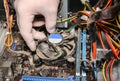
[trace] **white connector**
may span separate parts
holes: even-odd
[[[86,20],[87,22],[88,18],[86,15],[82,15],[81,18],[82,20]]]
[[[98,7],[97,6],[96,11],[100,11],[102,10]]]

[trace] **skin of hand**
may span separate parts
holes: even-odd
[[[17,22],[20,32],[22,36],[26,42],[28,46],[31,50],[31,51],[35,51],[36,49],[36,45],[34,39],[42,40],[47,37],[45,35],[43,32],[36,31],[33,27],[34,25],[37,26],[41,26],[45,24],[46,28],[49,33],[54,33],[55,31],[55,27],[56,23],[57,15],[58,6],[60,1],[58,0],[15,0],[14,5],[14,6],[16,12],[17,18]],[[44,18],[44,20],[41,20],[34,22],[34,19],[36,15],[42,15]]]

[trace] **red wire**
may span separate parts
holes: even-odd
[[[109,76],[108,73],[109,68],[114,57],[110,60],[109,61],[106,67],[106,78],[108,79]]]
[[[99,22],[97,24],[104,32],[108,33],[109,29],[104,27],[104,25]]]
[[[113,76],[112,77],[113,73],[113,66],[116,60],[115,57],[112,61],[110,69],[110,77],[111,81],[114,81]]]

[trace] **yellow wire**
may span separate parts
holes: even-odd
[[[111,40],[114,44],[114,45],[120,49],[120,44],[119,44],[115,41],[109,36]]]
[[[104,80],[105,81],[107,81],[105,74],[105,70],[106,60],[103,65],[102,72]]]
[[[105,26],[112,31],[117,32],[115,33],[119,33],[119,31],[112,28]]]
[[[10,18],[9,27],[10,25],[10,30],[7,35],[4,41],[4,45],[8,47],[10,47],[13,43],[12,30],[12,25],[13,19],[13,15],[11,15]]]
[[[117,19],[116,17],[116,22],[119,29],[120,29],[120,24],[118,20]]]
[[[93,6],[92,10],[93,9],[95,13],[96,11],[96,10]]]
[[[110,25],[115,27],[119,27],[117,25],[110,23],[106,21],[102,20],[101,22],[105,24]]]
[[[8,32],[5,39],[4,40],[4,45],[8,47],[10,47],[13,43],[12,30],[13,16],[12,14],[9,18],[9,9],[8,4],[6,0],[4,0],[4,5],[6,16],[7,24],[8,28]]]
[[[4,0],[4,6],[6,14],[6,18],[8,18],[8,14],[9,14],[7,6],[7,4],[6,0]]]
[[[13,15],[10,15],[10,20],[9,24],[10,28],[10,31],[12,31],[11,28],[12,30],[13,20]]]
[[[109,27],[103,24],[102,25],[102,26],[107,28],[111,30],[112,31],[117,32],[115,33],[119,33],[119,31]]]
[[[109,27],[105,26],[103,27],[106,27],[112,31],[113,31],[117,33],[119,33],[119,31]]]
[[[85,4],[84,3],[84,7],[83,11],[86,11],[87,8]]]
[[[120,14],[119,12],[118,17],[119,23],[120,21]]]
[[[77,18],[76,16],[74,16],[60,20],[57,20],[58,23],[64,22]]]

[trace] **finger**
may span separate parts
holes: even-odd
[[[45,16],[45,22],[46,28],[49,33],[55,33],[55,28],[57,17],[57,10],[56,12]]]
[[[27,44],[29,48],[33,51],[35,51],[36,47],[34,39],[32,33],[32,23],[34,16],[28,14],[24,14],[24,15],[21,13],[17,15],[17,18],[18,26],[20,30],[20,32]]]
[[[39,27],[45,24],[45,20],[43,16],[41,15],[36,15],[33,22],[33,26],[38,27]]]
[[[37,31],[34,29],[32,29],[32,32],[34,39],[43,40],[46,38],[46,35],[42,32]]]
[[[35,27],[39,27],[44,25],[45,23],[45,21],[34,21],[32,25]]]

